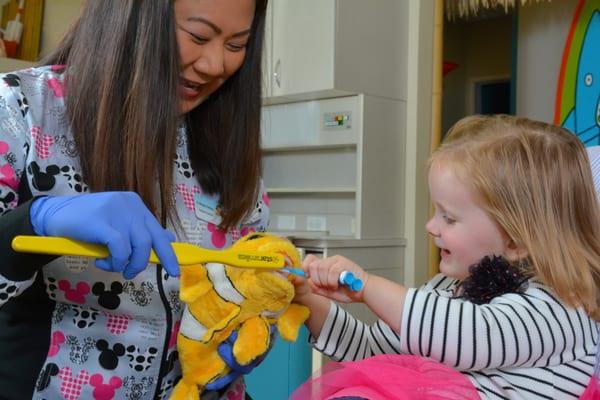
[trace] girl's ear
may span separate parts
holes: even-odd
[[[519,245],[513,240],[509,238],[506,246],[506,252],[505,257],[508,261],[512,262],[516,262],[525,258],[529,255],[527,249]]]

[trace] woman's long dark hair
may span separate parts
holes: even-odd
[[[173,0],[87,0],[79,18],[67,33],[57,49],[41,63],[66,66],[66,108],[79,153],[83,177],[93,191],[132,190],[139,194],[151,210],[160,215],[162,222],[174,217],[173,167],[178,127],[181,122],[179,111],[179,84],[180,70],[173,4]],[[203,191],[221,194],[222,228],[227,229],[240,222],[256,202],[261,167],[260,135],[261,73],[261,58],[267,0],[256,0],[254,21],[243,66],[223,86],[198,108],[190,112],[186,120],[190,158]],[[156,199],[156,184],[158,180],[160,199]]]

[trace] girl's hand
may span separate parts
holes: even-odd
[[[312,292],[326,297],[335,301],[346,303],[363,301],[363,293],[367,283],[369,276],[359,265],[348,259],[338,255],[330,257],[324,259],[320,259],[313,255],[309,255],[303,261],[302,268],[308,276],[308,283]],[[344,271],[352,272],[355,277],[363,281],[363,289],[356,291],[352,291],[346,286],[339,282],[340,275]]]
[[[292,283],[295,287],[295,295],[293,301],[297,303],[303,304],[303,298],[310,295],[312,291],[307,278],[296,275],[292,275]]]

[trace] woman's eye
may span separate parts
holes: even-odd
[[[229,50],[233,52],[238,52],[243,50],[246,48],[246,44],[230,43],[229,42],[226,46],[228,49]]]
[[[208,40],[208,39],[198,35],[194,34],[190,32],[188,32],[194,41],[195,42],[199,44],[203,44],[207,42]]]
[[[208,39],[204,37],[194,33],[180,26],[177,27],[186,33],[191,37],[193,41],[199,44],[203,44],[207,42],[209,40]]]

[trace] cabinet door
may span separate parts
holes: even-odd
[[[263,99],[268,98],[272,96],[272,65],[271,61],[272,57],[272,37],[273,15],[272,8],[273,10],[273,1],[269,1],[267,7],[266,17],[262,60],[263,76],[263,90],[262,95]]]
[[[273,96],[283,96],[329,89],[333,87],[334,69],[334,48],[336,0],[271,0],[273,17],[272,24],[271,84]]]

